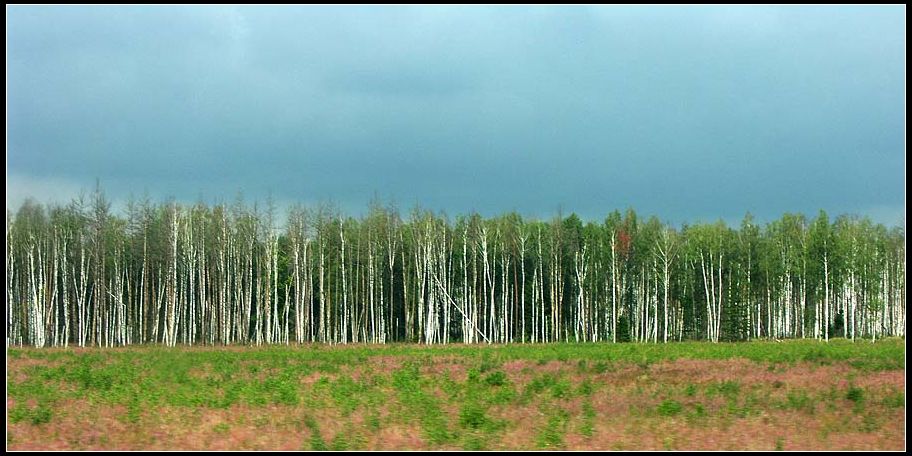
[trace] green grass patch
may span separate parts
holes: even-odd
[[[588,438],[593,436],[594,428],[594,424],[596,416],[596,412],[592,405],[591,401],[588,400],[582,404],[582,423],[580,427],[580,434]]]
[[[864,389],[850,385],[846,393],[845,398],[857,404],[863,402],[865,394],[864,393]]]
[[[419,420],[424,436],[431,444],[441,444],[451,441],[457,436],[449,430],[446,417],[442,412],[439,402],[434,396],[423,389],[420,380],[420,373],[417,365],[413,363],[405,366],[393,373],[393,387],[398,391],[400,402],[404,409],[407,418]]]
[[[739,382],[735,381],[724,381],[712,384],[708,386],[705,393],[707,397],[713,397],[717,395],[720,395],[728,399],[736,398],[741,390],[741,386]]]
[[[486,408],[479,404],[475,403],[467,403],[469,404],[464,404],[459,413],[459,425],[465,428],[479,429],[487,423],[488,419],[486,416]]]
[[[310,430],[311,434],[309,440],[310,447],[306,449],[317,451],[324,451],[329,450],[320,432],[319,426],[315,419],[310,416],[306,416],[304,420],[305,426]]]
[[[805,390],[801,389],[794,389],[787,392],[786,396],[786,400],[784,404],[782,404],[784,409],[790,409],[810,414],[815,413],[816,407],[815,402]]]
[[[505,373],[501,371],[496,371],[491,373],[484,377],[484,383],[489,386],[501,386],[505,385],[508,381]]]
[[[683,407],[681,403],[675,400],[669,399],[664,400],[657,406],[656,411],[660,416],[670,417],[675,416],[679,414],[683,411]]]
[[[881,401],[884,406],[888,408],[901,408],[905,407],[904,391],[899,390],[895,390],[885,396]]]
[[[537,436],[537,446],[542,449],[559,449],[564,447],[564,436],[566,432],[569,419],[569,414],[564,410],[559,408],[555,408],[548,418],[547,423]]]
[[[570,397],[572,390],[572,386],[569,380],[565,379],[559,379],[552,384],[550,389],[551,391],[551,396],[556,399],[558,399]]]
[[[688,397],[693,397],[696,395],[697,389],[696,385],[692,384],[688,384],[685,388],[684,394]]]

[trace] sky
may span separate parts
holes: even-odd
[[[277,204],[333,202],[349,215],[363,214],[373,199],[394,202],[404,214],[417,205],[452,216],[476,211],[487,217],[513,211],[528,217],[549,218],[561,211],[599,222],[612,210],[631,208],[673,224],[723,220],[736,225],[748,211],[763,222],[790,212],[862,215],[887,225],[905,225],[905,5],[873,7],[438,7],[213,7],[7,6],[7,207],[14,210],[29,196],[41,202],[65,202],[99,182],[116,206],[133,197],[209,203],[273,199]]]

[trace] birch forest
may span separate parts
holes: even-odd
[[[348,217],[331,205],[293,206],[280,221],[272,204],[187,204],[132,201],[117,215],[100,189],[91,194],[64,205],[41,205],[29,199],[14,213],[8,209],[6,265],[7,346],[118,346],[138,344],[191,345],[326,343],[345,344],[407,342],[426,344],[487,344],[601,341],[659,343],[687,340],[726,341],[794,338],[872,340],[888,336],[905,336],[905,238],[902,228],[888,228],[860,217],[789,214],[761,226],[748,214],[736,229],[721,222],[671,227],[655,218],[642,219],[632,210],[611,212],[602,221],[584,221],[574,214],[532,221],[513,213],[486,219],[475,213],[454,217],[415,208],[403,216],[393,207],[374,202],[363,217]]]

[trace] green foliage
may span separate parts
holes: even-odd
[[[564,447],[564,437],[569,417],[569,413],[557,407],[550,415],[546,425],[540,432],[537,438],[537,444],[539,448],[546,449],[558,449]]]
[[[311,433],[309,441],[310,446],[309,450],[320,451],[325,451],[329,449],[326,444],[320,432],[319,426],[314,418],[308,415],[304,420],[305,426],[309,429]]]
[[[659,415],[668,417],[677,415],[683,411],[683,407],[681,403],[677,401],[671,399],[667,399],[662,401],[659,405],[656,410]]]
[[[52,412],[50,408],[46,406],[39,406],[32,411],[30,419],[33,425],[37,425],[47,423],[51,420]]]
[[[463,446],[463,449],[467,451],[482,451],[486,449],[486,446],[484,440],[478,436],[472,435],[467,437]]]
[[[849,400],[857,404],[862,402],[864,399],[864,390],[861,388],[853,386],[850,386],[847,391],[845,397]]]
[[[741,387],[740,383],[736,381],[726,380],[726,381],[715,383],[707,387],[706,394],[708,397],[712,397],[716,395],[721,395],[728,399],[736,398],[739,393],[740,393]]]
[[[392,378],[393,380],[392,384],[395,389],[402,391],[410,391],[418,388],[420,373],[418,365],[412,363],[408,363],[398,370],[394,372]]]
[[[706,412],[704,406],[698,402],[693,404],[692,403],[693,411],[689,416],[692,418],[701,418],[706,416]]]
[[[685,395],[688,397],[694,397],[697,391],[697,386],[691,383],[686,386],[685,391]]]
[[[85,389],[91,389],[101,391],[107,391],[111,389],[114,383],[114,379],[116,374],[108,369],[92,366],[97,366],[97,361],[92,359],[97,357],[87,356],[81,358],[79,363],[76,369],[72,370],[67,379],[76,382]]]
[[[865,393],[864,389],[850,385],[847,391],[845,396],[849,401],[853,402],[853,411],[856,413],[860,413],[864,408],[865,397]]]
[[[436,398],[422,389],[420,382],[420,371],[415,363],[410,363],[393,373],[393,387],[399,391],[400,401],[406,409],[406,413],[420,422],[424,436],[433,444],[441,444],[452,440],[455,436],[448,428],[446,419]]]
[[[486,411],[484,407],[476,403],[465,403],[459,413],[459,423],[462,427],[474,429],[478,429],[487,423]]]
[[[503,363],[501,360],[488,351],[484,351],[482,355],[482,359],[479,368],[479,373],[484,373],[501,367]]]
[[[506,375],[501,371],[497,371],[487,375],[484,379],[484,383],[490,386],[501,386],[505,385],[508,381]]]
[[[592,405],[591,401],[588,400],[583,403],[582,411],[583,413],[583,422],[580,429],[580,433],[587,438],[593,435],[594,422],[596,417],[596,412]]]
[[[569,381],[565,379],[560,379],[551,384],[551,396],[556,399],[565,398],[569,397],[571,393],[571,385]]]
[[[532,379],[532,381],[527,384],[525,390],[525,394],[529,394],[533,395],[538,394],[554,386],[557,382],[557,377],[550,373],[546,373]]]
[[[481,381],[481,371],[477,368],[470,368],[467,372],[467,381],[471,383],[477,383]]]
[[[882,401],[883,405],[889,408],[901,408],[905,406],[904,392],[898,390],[892,392],[884,397]]]
[[[626,315],[622,315],[618,317],[617,326],[617,336],[616,338],[617,342],[631,342],[630,329],[630,323],[629,319]]]
[[[495,390],[490,394],[487,397],[491,404],[507,404],[513,401],[517,396],[515,389],[508,385],[506,385]]]
[[[29,408],[21,404],[19,404],[8,410],[8,419],[10,423],[17,423],[26,419],[32,414]]]
[[[588,396],[592,395],[593,391],[593,387],[592,382],[588,379],[584,379],[580,384],[577,390],[578,395],[584,396]]]
[[[819,364],[823,365],[830,364],[832,360],[827,354],[823,348],[817,348],[807,352],[802,356],[802,360],[810,363]]]
[[[237,284],[240,275],[249,275],[256,288],[247,304],[262,310],[265,296],[299,292],[294,272],[297,254],[318,251],[331,280],[307,291],[329,303],[332,325],[338,324],[340,310],[366,316],[367,289],[358,283],[370,271],[372,285],[378,283],[384,291],[391,290],[384,323],[405,322],[406,298],[418,296],[424,283],[409,276],[423,259],[422,244],[441,246],[437,260],[449,265],[444,282],[449,296],[468,296],[459,278],[484,267],[487,282],[497,287],[529,283],[528,271],[541,271],[539,280],[562,283],[562,302],[546,303],[562,312],[556,336],[573,331],[574,261],[579,257],[592,272],[580,287],[600,305],[608,301],[601,286],[620,282],[616,334],[608,334],[606,324],[597,336],[602,340],[644,340],[632,318],[636,283],[655,279],[650,263],[660,254],[660,245],[673,246],[671,302],[681,307],[686,340],[706,340],[705,298],[684,291],[702,289],[704,279],[694,265],[701,254],[719,254],[724,283],[733,284],[725,301],[721,333],[724,340],[773,337],[798,337],[803,328],[794,325],[789,334],[754,334],[748,306],[768,291],[780,296],[786,273],[796,283],[806,284],[807,309],[790,309],[808,315],[827,288],[839,291],[852,277],[859,296],[866,297],[854,316],[836,312],[825,324],[832,336],[845,335],[847,324],[875,310],[905,305],[891,295],[882,303],[882,272],[889,272],[891,290],[904,288],[905,233],[899,226],[893,229],[853,215],[832,218],[823,210],[811,218],[801,214],[787,214],[762,226],[748,213],[737,227],[720,222],[688,224],[678,230],[655,217],[645,218],[632,209],[610,212],[602,223],[587,221],[574,213],[545,220],[524,219],[514,212],[484,219],[478,214],[456,217],[455,221],[418,207],[404,220],[395,208],[374,202],[362,217],[347,216],[331,205],[290,208],[286,220],[276,220],[274,204],[250,206],[241,199],[232,205],[132,202],[122,214],[115,214],[99,185],[87,201],[74,201],[67,206],[39,204],[30,199],[8,214],[9,263],[17,271],[8,287],[14,343],[37,344],[29,315],[30,308],[29,255],[38,251],[49,265],[63,259],[85,270],[90,289],[126,278],[120,298],[134,312],[141,287],[168,280],[172,258],[177,253],[176,282],[184,289],[192,273],[205,272],[212,280],[202,282],[208,297]],[[120,333],[108,335],[115,345],[162,343],[162,331],[149,331],[150,321],[137,322],[130,312],[129,339]],[[228,343],[262,342],[263,313],[258,311],[244,327],[232,327]],[[68,305],[69,316],[81,300],[63,300],[74,293],[66,280],[67,293],[55,293],[40,322]],[[424,342],[418,321],[385,336],[389,342]],[[103,391],[113,386],[106,372],[81,372],[86,386]],[[370,269],[366,259],[388,256],[393,262],[391,271]],[[497,354],[481,359],[481,374],[499,368]],[[226,261],[195,263],[188,258],[222,258],[229,244],[235,253]],[[508,268],[485,268],[494,259],[513,265],[514,278],[502,276]],[[550,359],[580,359],[579,369],[588,369],[587,359],[558,351]],[[353,327],[343,336],[337,325],[328,335],[335,343],[351,339]],[[356,277],[342,287],[335,278],[344,267]],[[205,326],[183,317],[177,325],[182,338],[189,325]],[[465,341],[460,325],[452,324],[451,341]],[[809,361],[830,362],[829,354],[807,353]],[[101,305],[97,310],[101,321],[110,321],[110,309]],[[241,367],[248,374],[260,374],[263,367],[255,364]],[[192,344],[214,342],[200,330]],[[105,344],[94,331],[89,335],[89,345]],[[481,300],[480,314],[489,315],[489,300]],[[286,341],[282,334],[270,334],[272,344]],[[140,324],[144,325],[145,341],[136,338]],[[516,279],[516,265],[521,265],[526,277]],[[485,257],[480,259],[476,248],[484,241]],[[291,327],[283,314],[277,327]],[[281,234],[267,228],[285,226]],[[343,244],[349,249],[343,263]],[[591,315],[603,315],[604,307]],[[342,301],[351,309],[340,309]]]
[[[368,415],[367,420],[367,424],[369,428],[373,431],[377,431],[381,428],[380,418],[376,411],[371,411]]]
[[[347,416],[359,406],[360,402],[360,394],[364,391],[364,387],[360,384],[355,382],[348,376],[342,376],[331,384],[330,391],[331,396],[337,405],[341,408],[343,416]]]
[[[812,415],[815,411],[815,403],[805,390],[801,389],[791,390],[787,392],[786,399],[785,408],[801,411]]]
[[[296,405],[299,401],[297,390],[297,386],[293,378],[283,376],[276,378],[268,378],[263,383],[263,388],[273,403],[288,405]]]
[[[349,449],[350,443],[346,437],[345,433],[339,432],[333,438],[330,448],[333,451],[345,451]]]
[[[726,409],[729,414],[742,418],[759,413],[756,408],[759,400],[755,393],[752,391],[745,395],[740,399],[736,396],[732,396],[727,399]]]
[[[18,423],[23,421],[27,421],[33,425],[38,425],[50,422],[53,414],[51,408],[45,405],[40,405],[36,407],[32,408],[22,405],[18,405],[8,410],[8,419],[10,423]]]

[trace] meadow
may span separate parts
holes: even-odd
[[[139,346],[120,348],[7,348],[7,449],[12,450],[155,450],[230,450],[234,449],[317,450],[437,449],[498,450],[650,450],[901,450],[905,448],[905,339],[892,338],[876,341],[760,341],[735,343],[446,345],[326,345],[183,347]]]

